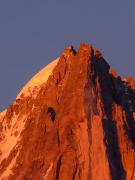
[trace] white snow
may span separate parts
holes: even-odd
[[[0,164],[5,159],[7,159],[11,152],[12,152],[13,148],[17,147],[19,144],[21,136],[20,136],[22,131],[23,131],[25,124],[27,118],[26,117],[27,115],[22,116],[20,115],[16,115],[15,112],[10,120],[4,117],[6,114],[7,110],[2,111],[4,112],[0,112],[0,124],[2,125],[2,129],[0,133],[0,139],[1,137],[0,144]],[[34,91],[38,90],[38,89],[42,84],[46,82],[48,78],[51,74],[55,66],[57,65],[59,58],[58,58],[44,68],[31,79],[22,90],[18,95],[17,98],[19,98],[21,94],[24,94],[24,96],[28,96],[28,95]],[[14,157],[9,165],[2,175],[0,179],[8,179],[9,175],[12,174],[12,169],[16,161],[17,156],[15,157]],[[51,162],[49,167],[44,177],[46,180],[53,166],[53,163]],[[34,107],[34,105],[32,109],[36,108]]]
[[[21,117],[21,118],[15,115],[15,112],[13,116],[11,120],[10,118],[10,122],[7,122],[7,119],[3,119],[5,120],[2,122],[3,129],[1,133],[2,140],[0,142],[0,162],[1,164],[2,160],[6,159],[9,155],[12,150],[16,145],[20,138],[20,135],[24,127],[25,121],[25,116]]]
[[[34,89],[35,91],[38,90],[38,87],[47,81],[48,78],[51,74],[54,68],[57,64],[59,59],[59,57],[53,61],[48,65],[45,67],[39,72],[26,84],[22,90],[17,96],[17,98],[20,98],[20,95],[23,94],[26,96],[29,96],[32,92]]]

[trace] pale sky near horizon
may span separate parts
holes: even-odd
[[[108,63],[122,76],[129,75],[135,77],[135,54],[134,56],[135,48],[135,1],[133,0],[82,0],[39,0],[0,0],[0,83],[1,81],[0,90],[0,111],[7,107],[11,103],[12,103],[16,96],[29,79],[37,72],[54,59],[59,56],[65,47],[72,44],[77,48],[81,42],[85,42],[92,43],[94,47],[99,47]]]

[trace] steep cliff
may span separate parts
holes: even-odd
[[[85,44],[81,44],[77,52],[72,46],[65,49],[59,58],[40,72],[26,85],[18,96],[13,104],[8,107],[5,111],[0,114],[0,179],[23,180],[31,179],[34,180],[112,180],[135,180],[135,81],[130,77],[126,77],[125,79],[121,79],[114,70],[113,71],[104,59],[99,49],[93,49],[91,45]]]

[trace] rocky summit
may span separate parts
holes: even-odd
[[[71,46],[65,49],[61,55],[54,61],[34,76],[22,90],[19,94],[14,102],[4,111],[0,113],[0,180],[135,180],[135,82],[133,78],[129,77],[123,79],[108,65],[99,49],[94,49],[90,44],[81,44],[77,51]]]

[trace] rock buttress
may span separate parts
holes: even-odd
[[[20,139],[6,158],[0,163],[0,176],[18,180],[27,179],[38,180],[36,179],[55,180],[109,180],[135,180],[135,155],[134,151],[135,145],[135,114],[135,101],[134,80],[128,78],[124,81],[111,70],[108,64],[104,59],[99,49],[94,50],[91,45],[85,44],[81,44],[77,53],[72,47],[66,48],[60,57],[59,61],[48,80],[47,83],[42,85],[36,97],[23,97],[13,103],[8,109],[5,116],[1,118],[3,122],[9,123],[9,129],[15,114],[20,122],[24,121],[23,127],[20,132]],[[20,120],[23,116],[24,120]],[[14,163],[11,169],[12,162]],[[1,132],[1,139],[3,134]],[[3,123],[1,128],[3,129]]]

